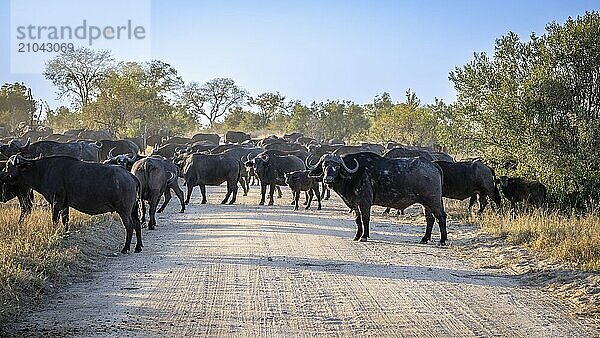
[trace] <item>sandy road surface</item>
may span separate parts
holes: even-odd
[[[594,323],[573,317],[565,305],[540,290],[521,286],[516,278],[496,271],[472,268],[472,263],[458,257],[451,248],[416,244],[423,232],[422,217],[414,224],[399,224],[397,220],[375,217],[372,232],[372,240],[367,243],[352,242],[354,223],[337,196],[324,204],[324,210],[295,211],[288,205],[289,191],[271,207],[257,207],[258,194],[255,187],[250,195],[239,199],[241,205],[225,206],[212,204],[200,205],[197,190],[187,213],[178,215],[176,203],[172,203],[158,222],[157,230],[144,232],[144,252],[140,254],[119,255],[101,272],[88,281],[76,283],[54,297],[42,309],[27,315],[25,321],[16,324],[17,334],[29,336],[354,336],[537,336],[541,337],[592,336],[600,334]],[[223,187],[209,189],[209,203],[218,203],[222,197]],[[450,241],[458,242],[465,231],[450,225]],[[434,240],[439,240],[439,233],[434,233]]]

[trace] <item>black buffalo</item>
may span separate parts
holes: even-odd
[[[217,186],[225,182],[227,183],[227,193],[221,204],[225,204],[232,195],[229,205],[235,203],[237,196],[238,188],[237,184],[241,175],[242,165],[240,161],[223,154],[194,154],[186,156],[183,163],[181,163],[183,176],[185,180],[187,188],[187,197],[185,203],[188,204],[194,187],[199,185],[202,196],[202,204],[207,203],[206,192],[206,185]]]
[[[501,205],[501,201],[499,192],[495,184],[495,175],[492,169],[480,161],[451,162],[445,161],[433,161],[442,168],[444,177],[443,192],[443,196],[452,199],[463,200],[470,197],[469,209],[472,207],[477,199],[479,200],[479,213],[482,213],[488,203],[487,196],[491,197],[498,207]]]
[[[447,239],[446,216],[442,200],[442,172],[439,166],[422,158],[410,158],[388,159],[373,153],[365,152],[340,156],[329,154],[323,156],[317,165],[311,168],[310,175],[314,177],[323,176],[323,182],[330,186],[356,214],[357,231],[354,240],[367,241],[369,234],[370,210],[372,205],[376,205],[394,208],[401,210],[415,203],[423,204],[427,225],[426,232],[420,243],[427,243],[430,239],[434,222],[437,218],[441,235],[440,244],[444,245]]]
[[[261,185],[261,199],[258,205],[264,205],[267,185],[269,188],[269,201],[268,205],[273,205],[274,203],[273,197],[275,188],[277,186],[286,186],[284,174],[294,171],[306,169],[303,161],[296,156],[292,155],[279,156],[277,155],[260,154],[248,165],[253,165],[256,174],[259,178]]]
[[[251,140],[251,136],[243,132],[235,131],[227,131],[225,135],[225,142],[228,143],[241,143],[245,141]]]
[[[61,218],[66,231],[68,230],[69,212],[69,206],[81,212],[92,215],[114,212],[118,213],[126,230],[126,242],[121,252],[125,253],[129,251],[133,233],[135,229],[137,242],[135,252],[142,251],[141,225],[138,212],[139,182],[131,173],[117,166],[96,163],[84,162],[68,156],[55,156],[31,160],[18,155],[10,157],[7,166],[7,176],[5,180],[12,184],[21,184],[31,188],[41,194],[52,207],[52,221],[57,224]]]
[[[309,208],[312,202],[314,196],[316,196],[318,204],[318,210],[321,210],[321,199],[319,191],[319,185],[318,178],[310,177],[309,174],[310,170],[299,170],[284,174],[286,183],[290,188],[294,194],[294,198],[295,210],[299,210],[299,204],[300,192],[304,191],[308,193],[308,198],[305,209]]]
[[[159,166],[165,173],[164,175],[170,177],[170,178],[179,176],[179,168],[169,159],[164,158],[160,156],[154,156],[148,157],[140,155],[133,156],[122,154],[124,155],[111,156],[102,163],[109,164],[118,165],[129,171],[132,171],[134,164],[137,162],[147,158],[151,158],[154,164]],[[157,211],[157,213],[161,213],[165,209],[172,197],[171,190],[173,190],[180,201],[181,207],[180,212],[184,212],[185,208],[183,192],[179,186],[177,179],[169,179],[167,182],[167,189],[164,190],[164,201],[161,207]],[[145,205],[142,200],[142,222],[145,222]]]
[[[140,151],[140,147],[136,143],[131,140],[102,140],[95,143],[99,147],[100,151],[99,157],[101,162],[109,158],[109,153],[112,155],[128,154],[137,155]]]
[[[167,143],[160,146],[161,147],[156,147],[153,149],[151,154],[161,156],[167,158],[172,158],[179,149],[187,149],[187,144],[181,143]]]
[[[501,176],[499,179],[499,184],[503,194],[510,201],[512,210],[515,210],[517,203],[522,202],[527,206],[531,205],[537,207],[542,207],[545,202],[547,193],[547,188],[541,183],[537,181],[514,177]]]
[[[170,166],[166,159],[147,157],[134,163],[131,172],[136,176],[140,183],[141,193],[141,199],[149,202],[149,220],[148,227],[151,231],[155,228],[156,222],[155,215],[157,211],[158,204],[162,195],[165,195],[165,200],[159,211],[160,212],[166,207],[171,197],[169,191],[174,185],[176,188],[176,193],[180,200],[181,204],[181,212],[185,212],[185,206],[183,200],[183,193],[179,188],[177,184],[177,175],[175,171],[165,170],[165,166]],[[142,200],[142,213],[143,217],[142,222],[144,221],[145,213],[145,204]]]
[[[220,142],[220,136],[217,134],[212,134],[198,133],[193,136],[192,139],[195,142],[203,141],[207,141],[217,146]]]
[[[26,158],[33,158],[62,155],[63,156],[68,156],[85,161],[92,162],[99,162],[99,148],[96,144],[82,141],[78,142],[64,143],[53,141],[40,141],[33,143],[29,140],[24,144],[15,141],[11,142],[7,145],[0,146],[0,152],[9,157],[18,154]]]
[[[16,197],[18,199],[21,211],[19,219],[19,223],[22,223],[25,217],[31,213],[33,206],[33,190],[30,188],[22,184],[8,183],[8,174],[4,171],[6,166],[6,161],[2,161],[0,164],[0,202],[6,203]]]
[[[428,151],[416,149],[412,149],[404,147],[395,147],[385,152],[383,156],[387,158],[402,158],[421,157],[430,161],[434,161],[433,157]]]

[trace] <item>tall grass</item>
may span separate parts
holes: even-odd
[[[485,231],[491,234],[506,237],[510,243],[525,245],[538,252],[556,261],[568,263],[578,268],[589,271],[600,271],[600,215],[594,212],[583,215],[565,215],[558,212],[548,212],[540,210],[536,210],[516,215],[508,213],[487,213],[477,219],[479,226]]]
[[[0,205],[0,326],[21,311],[22,307],[39,299],[53,281],[59,281],[62,276],[72,273],[71,269],[81,257],[82,248],[80,239],[89,235],[86,229],[107,219],[107,217],[93,217],[71,211],[70,224],[71,231],[69,236],[76,237],[76,240],[67,239],[62,224],[58,225],[52,224],[50,210],[46,208],[35,207],[33,212],[22,224],[18,223],[20,210],[17,203],[11,203],[7,205]]]
[[[481,216],[469,212],[465,203],[447,201],[446,208],[449,215],[462,221],[475,224],[483,231],[492,235],[503,237],[512,244],[523,245],[557,262],[567,263],[576,268],[588,271],[600,271],[600,213],[596,211],[585,214],[565,214],[557,211],[535,210],[517,213],[494,211],[489,208]]]

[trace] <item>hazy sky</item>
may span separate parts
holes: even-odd
[[[454,99],[454,90],[448,79],[449,71],[468,62],[475,51],[491,51],[495,39],[511,30],[526,39],[532,31],[542,35],[546,23],[552,21],[563,22],[567,17],[581,15],[587,10],[600,10],[600,1],[399,1],[294,1],[152,1],[150,24],[151,58],[164,61],[174,66],[185,80],[203,82],[215,77],[230,77],[254,95],[267,91],[278,91],[292,99],[299,99],[307,103],[328,99],[348,99],[360,103],[371,102],[374,96],[385,91],[390,92],[394,100],[401,100],[408,88],[414,90],[424,103],[432,102],[435,97],[450,101]],[[10,0],[0,0],[0,83],[22,81],[33,88],[34,96],[47,99],[53,107],[57,105],[54,87],[40,75],[11,74],[9,61],[10,27]],[[55,9],[68,15],[69,8]]]

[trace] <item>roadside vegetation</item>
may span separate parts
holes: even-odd
[[[18,222],[20,210],[17,203],[0,206],[0,327],[23,310],[23,306],[38,302],[48,290],[65,281],[67,277],[76,277],[92,270],[102,261],[98,259],[100,255],[106,256],[110,246],[120,242],[116,239],[110,243],[112,239],[121,235],[119,224],[111,219],[111,215],[95,217],[73,212],[70,223],[71,231],[65,235],[63,225],[54,225],[50,219],[50,209],[37,206],[21,225]],[[92,238],[99,235],[104,238]]]

